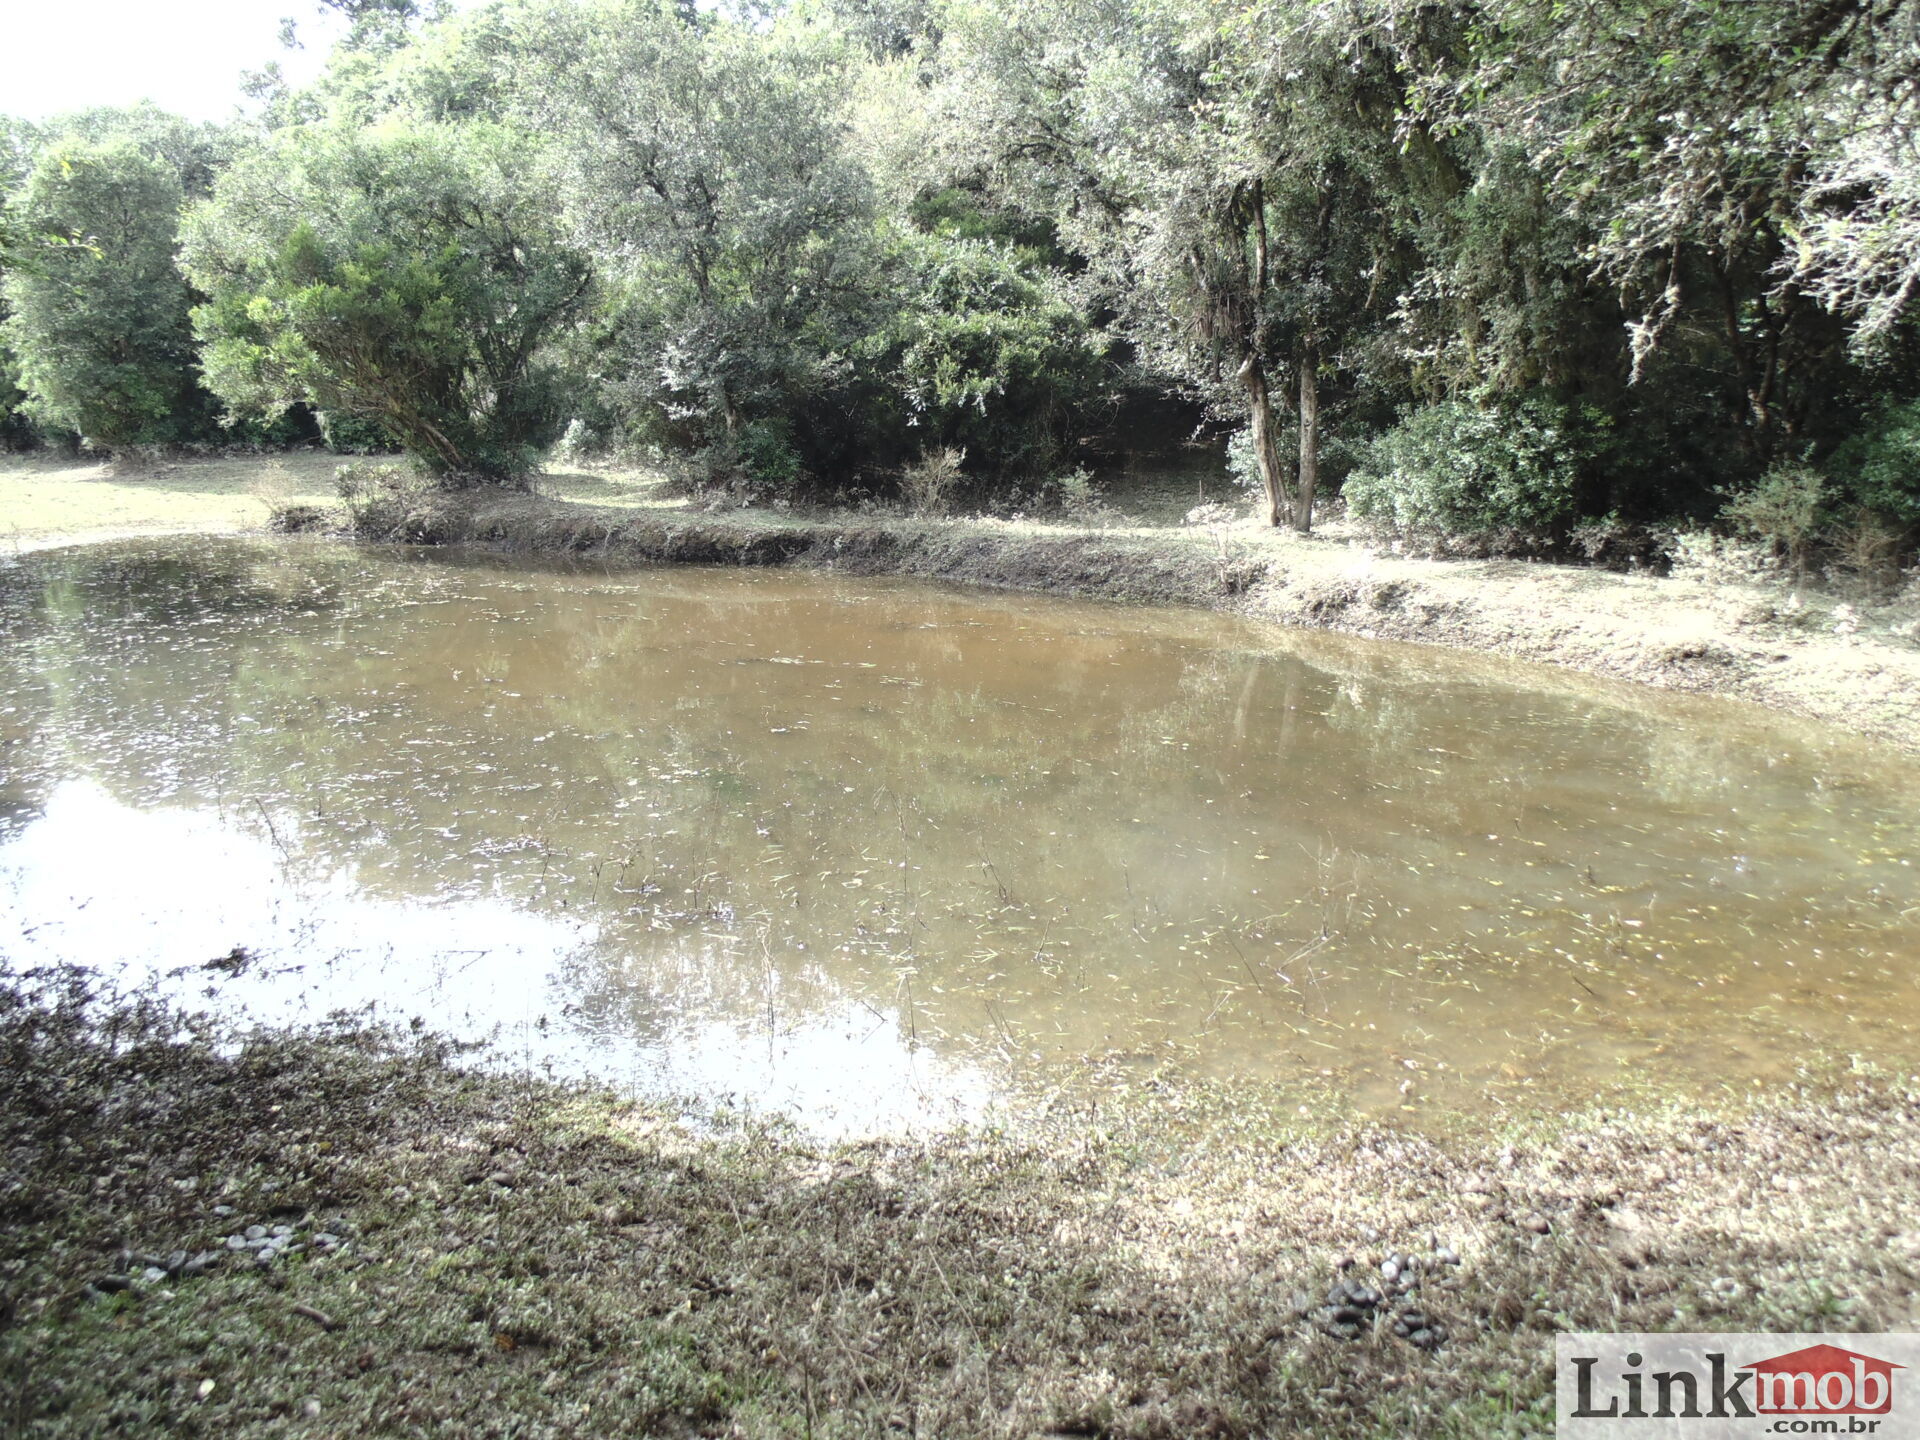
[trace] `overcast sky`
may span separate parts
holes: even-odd
[[[296,84],[317,74],[337,25],[320,18],[313,0],[1,0],[0,112],[36,119],[100,105],[129,105],[145,97],[169,110],[202,120],[227,119],[243,101],[240,74],[277,59]],[[278,30],[284,16],[294,16],[307,49],[288,53],[279,49]]]

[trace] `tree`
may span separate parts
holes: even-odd
[[[907,433],[917,450],[954,449],[967,452],[975,472],[991,477],[1048,478],[1069,450],[1075,426],[1104,397],[1109,367],[1085,319],[1034,248],[956,233],[944,224],[931,232],[903,227],[889,269],[895,306],[885,329],[876,333],[873,358],[882,379],[900,399]]]
[[[529,472],[564,417],[551,344],[588,304],[591,265],[560,236],[551,204],[537,185],[533,149],[525,138],[496,124],[414,125],[395,119],[365,130],[312,125],[284,131],[221,177],[214,198],[190,216],[184,264],[210,298],[195,314],[210,384],[236,408],[271,412],[296,402],[378,423],[446,484],[515,480]]]
[[[26,262],[28,247],[11,202],[31,166],[31,133],[24,123],[0,116],[0,444],[13,445],[27,438],[31,430],[21,409],[27,397],[20,387],[19,364],[6,339],[5,279],[8,272]]]
[[[1806,445],[1847,385],[1843,349],[1851,322],[1857,337],[1884,338],[1920,280],[1900,246],[1920,230],[1912,184],[1912,111],[1920,69],[1913,0],[1771,5],[1734,0],[1633,0],[1629,4],[1539,6],[1503,0],[1486,7],[1476,64],[1456,79],[1461,111],[1525,149],[1553,185],[1558,203],[1590,229],[1589,260],[1617,286],[1632,318],[1632,374],[1642,376],[1663,350],[1680,349],[1690,365],[1721,369],[1741,409],[1741,433],[1756,467]]]
[[[5,281],[5,343],[16,358],[25,412],[44,427],[76,433],[93,446],[115,452],[196,439],[215,428],[212,399],[199,385],[189,314],[195,297],[174,263],[182,202],[204,186],[211,169],[211,133],[147,108],[128,112],[96,112],[69,120],[42,144],[8,211],[16,238]]]
[[[1404,169],[1395,128],[1402,97],[1393,58],[1363,30],[1330,21],[1321,7],[1291,3],[1249,7],[1202,0],[1081,1],[1068,6],[970,6],[947,15],[946,88],[955,133],[994,134],[998,173],[1057,221],[1063,241],[1086,260],[1089,291],[1112,312],[1146,364],[1205,403],[1216,415],[1248,425],[1270,522],[1310,529],[1318,481],[1323,383],[1355,365],[1354,348],[1390,315],[1402,245],[1397,210]],[[1282,453],[1283,414],[1295,415],[1297,459]]]
[[[839,45],[804,27],[769,32],[658,0],[604,0],[563,8],[508,12],[508,32],[494,41],[512,55],[520,122],[553,139],[578,241],[606,257],[608,289],[600,386],[630,436],[764,471],[762,478],[792,480],[803,467],[833,462],[857,381],[848,348],[872,327],[879,255],[870,186],[845,148]]]

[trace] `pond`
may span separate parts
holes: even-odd
[[[1554,1107],[1613,1093],[1742,1091],[1850,1058],[1896,1068],[1920,1059],[1920,768],[1838,733],[1723,702],[1675,697],[1477,657],[1165,612],[788,572],[608,571],[292,542],[164,539],[41,553],[0,566],[0,954],[15,967],[71,961],[229,1013],[308,1021],[343,1009],[495,1040],[504,1059],[662,1094],[785,1111],[823,1132],[857,1133],[1016,1114],[1050,1094],[1097,1098],[1115,1086],[1235,1086],[1313,1115],[1361,1113],[1435,1124],[1505,1106]]]

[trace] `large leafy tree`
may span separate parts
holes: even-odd
[[[762,29],[660,0],[593,0],[574,6],[512,12],[491,42],[512,56],[519,121],[552,138],[577,235],[606,261],[610,295],[598,378],[628,431],[672,446],[743,455],[749,467],[786,477],[802,462],[835,458],[810,442],[831,436],[854,381],[849,345],[871,329],[877,258],[872,190],[844,144],[842,52],[830,39],[804,27]]]
[[[25,438],[29,428],[20,408],[26,397],[19,386],[19,365],[6,338],[5,276],[26,261],[28,246],[11,201],[31,166],[30,131],[23,123],[0,116],[0,443],[13,444]]]
[[[1917,236],[1913,107],[1920,94],[1920,9],[1910,0],[1778,5],[1732,0],[1658,0],[1545,6],[1499,0],[1482,15],[1475,66],[1461,68],[1449,87],[1462,115],[1526,153],[1563,213],[1588,232],[1587,259],[1617,289],[1631,325],[1631,372],[1649,375],[1669,353],[1698,375],[1717,375],[1737,408],[1740,433],[1756,464],[1806,446],[1849,388],[1845,346],[1883,342],[1905,313],[1920,278],[1907,243]]]
[[[206,187],[214,163],[215,136],[208,130],[145,108],[127,112],[94,112],[68,120],[44,139],[8,208],[10,239],[5,284],[5,343],[14,355],[26,413],[44,428],[74,433],[104,451],[123,451],[201,438],[215,427],[215,406],[199,383],[189,315],[195,296],[175,264],[181,206]]]
[[[1391,315],[1403,249],[1400,214],[1409,165],[1396,125],[1403,99],[1393,55],[1372,36],[1331,22],[1324,7],[1289,3],[1251,7],[1200,0],[1083,0],[1062,6],[956,6],[944,18],[945,91],[953,134],[992,136],[995,174],[1056,220],[1064,242],[1084,258],[1090,299],[1109,308],[1147,366],[1206,403],[1219,417],[1247,425],[1271,523],[1310,529],[1317,486],[1323,382],[1353,374],[1366,338]]]
[[[415,125],[396,118],[364,129],[318,125],[286,129],[222,176],[215,197],[190,217],[185,264],[210,299],[195,313],[209,380],[235,407],[271,411],[297,402],[376,423],[447,484],[513,480],[528,474],[565,413],[552,345],[587,305],[592,276],[589,262],[563,239],[527,138],[495,124]]]

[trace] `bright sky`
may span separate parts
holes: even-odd
[[[338,26],[331,14],[323,20],[312,0],[0,0],[0,112],[35,119],[103,105],[128,105],[144,98],[196,120],[226,120],[245,102],[239,88],[241,73],[277,60],[296,85],[316,75]],[[279,24],[285,15],[296,18],[305,49],[286,53],[278,47]]]

